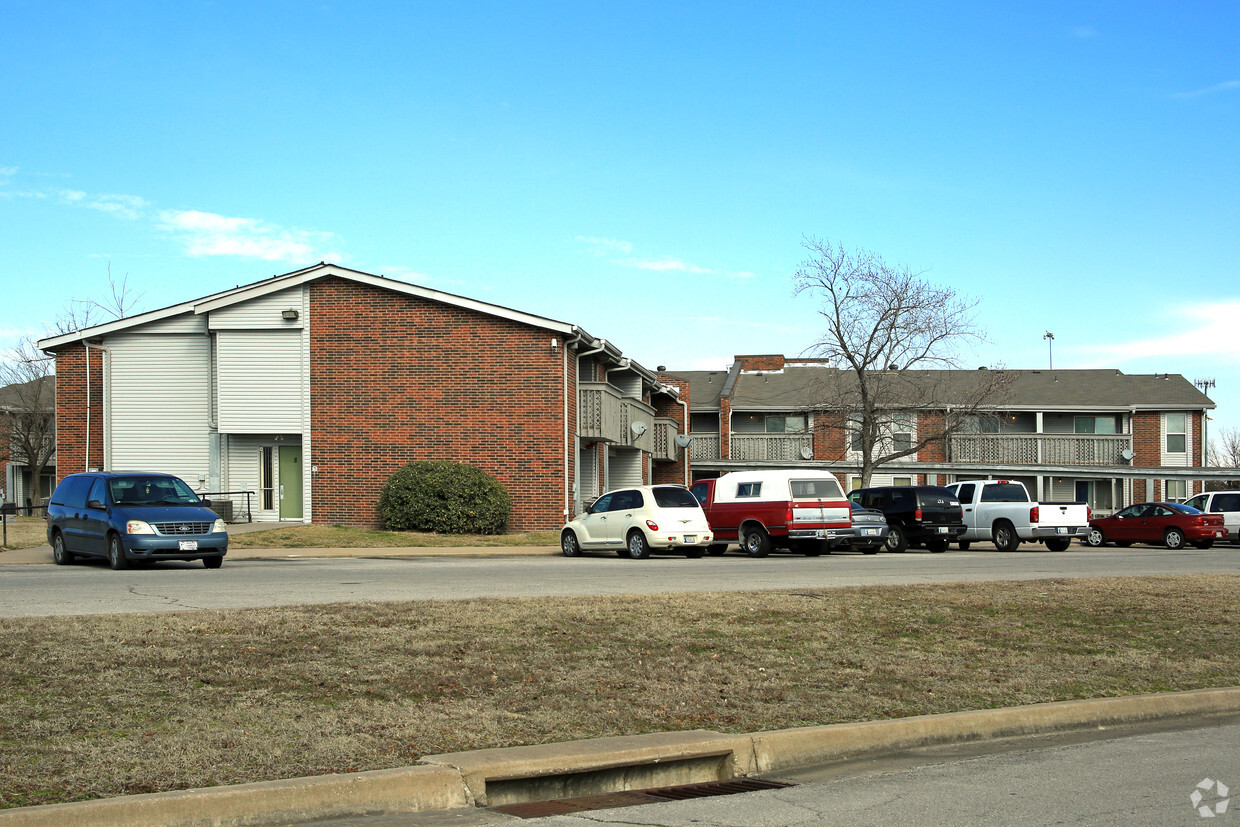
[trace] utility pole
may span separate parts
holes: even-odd
[[[1049,369],[1053,371],[1053,346],[1054,334],[1050,331],[1046,331],[1042,338],[1048,341],[1048,351]]]

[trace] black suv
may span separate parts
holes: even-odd
[[[924,544],[930,552],[939,553],[945,551],[949,543],[965,531],[962,508],[956,495],[946,488],[935,486],[888,486],[859,489],[851,492],[850,499],[865,507],[883,512],[887,519],[889,531],[886,541],[887,551],[902,552],[912,544]]]

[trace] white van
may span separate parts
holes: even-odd
[[[1185,504],[1196,508],[1204,512],[1222,514],[1225,526],[1228,530],[1228,536],[1233,543],[1240,544],[1240,491],[1234,490],[1222,490],[1199,494],[1187,500]]]

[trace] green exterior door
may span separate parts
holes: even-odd
[[[280,446],[278,450],[279,496],[279,519],[299,519],[303,517],[302,494],[302,455],[300,446]]]

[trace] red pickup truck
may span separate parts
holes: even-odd
[[[816,556],[846,543],[851,535],[851,506],[836,478],[826,471],[792,469],[735,472],[697,482],[690,489],[703,508],[715,537],[709,553],[722,554],[730,542],[738,542],[751,557],[765,557],[774,547]]]

